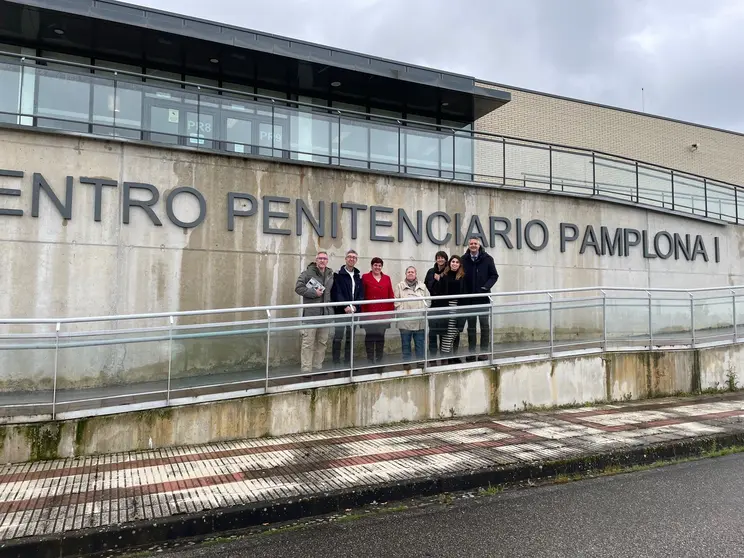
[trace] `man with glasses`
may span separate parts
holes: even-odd
[[[329,333],[328,324],[322,317],[331,314],[331,308],[326,305],[331,302],[331,293],[334,281],[334,273],[328,266],[328,254],[324,251],[319,251],[314,261],[299,276],[296,282],[295,292],[302,297],[302,304],[315,305],[315,307],[303,308],[303,317],[316,318],[304,322],[311,327],[302,330],[301,335],[302,340],[301,351],[301,369],[304,374],[308,374],[313,370],[320,371],[324,360]]]
[[[357,302],[363,299],[363,290],[359,271],[355,266],[359,257],[355,250],[349,249],[345,257],[345,263],[335,275],[331,296],[332,302]],[[344,341],[344,364],[348,366],[350,362],[350,354],[353,349],[352,344],[352,334],[351,321],[353,314],[360,311],[360,305],[350,304],[343,306],[335,306],[334,311],[337,316],[332,347],[332,356],[334,365],[341,365],[341,346]]]

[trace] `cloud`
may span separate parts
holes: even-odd
[[[632,109],[641,110],[641,88],[644,88],[646,112],[744,132],[744,108],[738,98],[744,84],[744,35],[744,3],[739,0],[653,0],[525,0],[518,2],[503,0],[351,0],[275,0],[269,4],[239,0],[138,0],[138,4],[369,54],[475,76],[483,80]]]

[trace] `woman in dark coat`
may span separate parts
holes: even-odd
[[[465,318],[459,316],[458,307],[463,305],[466,300],[449,298],[445,299],[449,314],[446,318],[446,329],[442,339],[441,348],[441,356],[448,357],[445,363],[449,364],[462,362],[459,358],[453,358],[459,348],[460,336],[465,324]],[[465,275],[460,256],[453,255],[450,259],[448,265],[442,278],[444,295],[451,296],[465,294]]]
[[[438,353],[441,348],[441,341],[446,331],[447,321],[444,314],[447,303],[446,299],[433,299],[429,311],[429,333],[428,338],[430,359],[436,359]],[[445,295],[443,275],[447,269],[448,259],[447,253],[443,251],[438,251],[435,256],[435,264],[427,273],[424,282],[431,296],[434,297]]]

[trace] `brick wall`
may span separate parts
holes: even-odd
[[[476,122],[475,130],[602,151],[738,184],[744,185],[744,135],[735,134],[624,111],[497,86],[499,90],[510,91],[513,100]],[[489,174],[501,163],[495,153],[480,160],[478,167]],[[482,147],[475,152],[483,157],[486,150]],[[699,148],[693,152],[689,148],[695,142]],[[484,88],[490,85],[481,83]]]

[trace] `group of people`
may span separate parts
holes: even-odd
[[[370,271],[362,275],[357,267],[358,253],[352,249],[345,254],[345,262],[336,273],[329,266],[328,252],[318,251],[315,260],[299,275],[294,291],[303,298],[303,317],[315,317],[324,323],[302,330],[301,369],[305,374],[322,369],[331,330],[323,318],[330,315],[333,324],[332,357],[334,365],[349,365],[352,351],[352,315],[360,315],[355,320],[365,331],[364,341],[368,365],[379,365],[383,359],[386,332],[394,315],[402,319],[396,322],[401,338],[403,360],[407,361],[424,359],[425,315],[429,321],[429,359],[440,359],[442,364],[460,360],[456,357],[461,333],[467,324],[469,353],[476,353],[477,337],[476,323],[481,326],[480,353],[488,351],[490,335],[490,313],[487,307],[470,311],[457,307],[489,304],[488,295],[499,278],[493,258],[483,249],[478,238],[470,238],[466,254],[449,256],[443,251],[436,252],[434,265],[426,274],[424,281],[419,280],[416,267],[406,267],[404,278],[394,285],[389,275],[382,272],[384,261],[378,257],[372,258]],[[483,294],[484,297],[450,298],[466,294]],[[329,306],[328,303],[349,303]],[[464,311],[474,315],[461,316]]]

